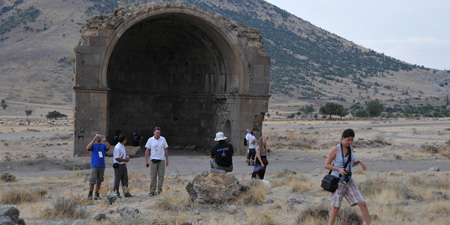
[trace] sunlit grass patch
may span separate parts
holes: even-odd
[[[24,186],[15,185],[10,188],[1,191],[0,196],[0,202],[3,204],[19,204],[39,201],[40,200],[47,194],[47,190],[43,188],[40,187],[36,188],[31,188]]]

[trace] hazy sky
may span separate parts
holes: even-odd
[[[445,0],[265,0],[317,26],[355,43],[406,62],[432,68],[450,70],[450,0]]]

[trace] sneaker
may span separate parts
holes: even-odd
[[[124,197],[128,198],[129,197],[134,197],[128,192],[126,193],[124,193]]]
[[[121,193],[118,193],[117,195],[117,199],[118,197],[119,199],[123,197],[119,194]]]
[[[151,197],[155,196],[155,193],[154,192],[150,192],[149,195]]]
[[[93,199],[92,195],[88,195],[87,200],[93,200]]]
[[[249,166],[251,166],[251,162],[249,160],[248,165]]]
[[[103,199],[99,196],[96,196],[95,195],[94,200],[100,200]],[[91,198],[91,200],[92,200],[92,199]]]

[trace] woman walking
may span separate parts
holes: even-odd
[[[267,158],[266,138],[264,137],[260,137],[259,141],[258,139],[258,144],[256,148],[256,160],[253,173],[252,174],[252,179],[257,177],[258,176],[260,180],[264,179],[265,171],[268,163]]]
[[[359,206],[364,220],[367,225],[370,225],[371,221],[368,209],[365,201],[357,186],[352,178],[352,168],[360,163],[363,170],[367,169],[364,163],[360,160],[356,161],[353,153],[351,147],[355,134],[352,129],[346,129],[342,134],[341,141],[342,142],[332,148],[326,160],[324,167],[327,169],[332,171],[331,175],[340,178],[336,191],[331,193],[331,201],[332,209],[329,215],[329,224],[333,225],[341,205],[344,196],[350,204],[352,206],[358,205]],[[334,161],[334,165],[332,165],[333,159]]]

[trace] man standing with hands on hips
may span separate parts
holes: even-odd
[[[161,194],[164,180],[165,166],[169,166],[168,153],[168,145],[165,138],[159,134],[162,132],[160,127],[154,127],[154,137],[149,138],[145,146],[146,148],[145,159],[146,157],[146,165],[147,169],[150,165],[151,173],[150,193],[149,194],[152,198],[154,195]],[[156,186],[158,186],[158,192],[156,192]],[[149,163],[149,155],[151,161]]]
[[[100,200],[99,192],[101,184],[104,180],[105,162],[105,152],[109,150],[111,146],[106,140],[106,137],[97,132],[93,140],[87,145],[86,149],[91,152],[91,166],[89,182],[89,189],[88,200],[92,200],[92,196],[94,189],[95,184],[95,195],[94,200]],[[100,143],[103,141],[105,143]]]

